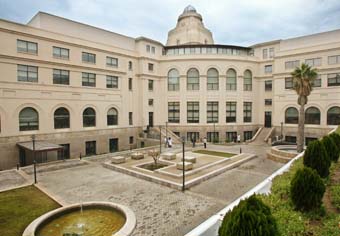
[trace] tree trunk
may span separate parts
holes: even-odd
[[[304,131],[305,115],[305,111],[304,107],[306,102],[306,99],[305,98],[301,98],[300,101],[300,108],[299,113],[298,126],[297,143],[297,152],[300,153],[303,151],[304,147]]]

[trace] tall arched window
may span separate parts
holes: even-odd
[[[327,111],[327,124],[330,125],[340,125],[340,107],[336,106],[332,107]]]
[[[70,116],[69,111],[65,108],[63,107],[59,107],[54,113],[54,128],[57,129],[70,128]]]
[[[237,90],[237,78],[236,80],[237,76],[236,71],[233,69],[228,69],[227,73],[226,84],[226,90],[233,91],[233,90]]]
[[[252,91],[252,74],[250,70],[246,70],[244,73],[244,91]]]
[[[107,114],[107,125],[110,126],[114,125],[118,125],[118,112],[115,108],[111,108],[111,110],[110,108]]]
[[[179,89],[179,83],[180,79],[179,77],[179,73],[177,69],[171,69],[168,73],[168,91],[178,91]]]
[[[207,90],[218,90],[219,88],[219,76],[218,71],[214,68],[210,68],[207,73]]]
[[[37,111],[33,108],[31,107],[27,107],[23,109],[22,109],[19,114],[19,129],[20,131],[37,130],[39,129],[39,115]]]
[[[188,70],[187,75],[187,90],[199,90],[199,73],[197,69],[193,68],[192,68]]]
[[[96,126],[96,113],[94,109],[92,108],[86,108],[83,113],[83,127],[92,127]]]
[[[320,110],[318,108],[314,107],[308,107],[310,108],[306,109],[305,114],[305,124],[320,124]]]
[[[298,111],[297,109],[293,107],[290,107],[286,109],[285,114],[285,123],[288,124],[297,124],[298,122]]]

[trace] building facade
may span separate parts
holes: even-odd
[[[319,75],[306,108],[306,138],[311,139],[321,136],[340,123],[340,30],[295,38],[261,43],[248,47],[214,44],[212,33],[204,27],[202,16],[190,5],[179,17],[176,27],[169,32],[166,45],[144,37],[133,38],[41,12],[34,16],[26,25],[0,19],[0,169],[12,168],[18,164],[25,165],[32,163],[31,153],[17,144],[32,141],[32,134],[38,140],[64,146],[64,151],[40,152],[39,161],[62,158],[76,158],[87,155],[100,154],[142,146],[141,133],[153,126],[167,125],[170,130],[179,136],[200,139],[207,136],[209,142],[214,138],[220,141],[230,140],[239,133],[243,140],[250,139],[258,127],[275,127],[274,135],[280,134],[282,125],[283,135],[290,141],[295,141],[298,117],[297,95],[292,89],[293,84],[290,73],[303,62],[317,68]]]

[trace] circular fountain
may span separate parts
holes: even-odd
[[[278,162],[285,163],[289,162],[290,160],[298,155],[297,148],[297,146],[295,145],[280,145],[276,146],[273,146],[267,153],[267,158]]]
[[[32,222],[24,231],[23,236],[84,236],[88,235],[105,236],[128,236],[132,234],[136,224],[136,219],[134,214],[128,207],[110,202],[88,202],[80,204],[75,204],[59,208],[49,212],[41,216]]]

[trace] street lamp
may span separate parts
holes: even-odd
[[[36,169],[36,160],[35,147],[35,143],[36,139],[35,141],[36,138],[34,134],[32,136],[33,152],[33,161],[34,167],[33,165],[34,171],[34,183],[37,184],[37,180]]]
[[[283,139],[283,122],[281,122],[281,133],[280,138],[281,136],[281,142]]]
[[[182,181],[183,179],[182,186],[182,190],[184,193],[185,189],[185,138],[184,136],[180,139],[182,139],[182,164],[183,164],[182,168],[183,176]]]
[[[166,134],[166,138],[168,138],[168,121],[165,122]],[[168,148],[168,144],[166,141],[166,145]]]
[[[216,124],[214,121],[213,125],[214,129],[213,139],[213,143],[217,142],[216,141],[216,136],[215,138],[216,132]]]
[[[160,132],[160,139],[159,137],[160,145],[160,155],[162,152],[162,147],[161,149],[162,143],[162,138],[161,131],[162,127],[160,124],[159,128]]]

